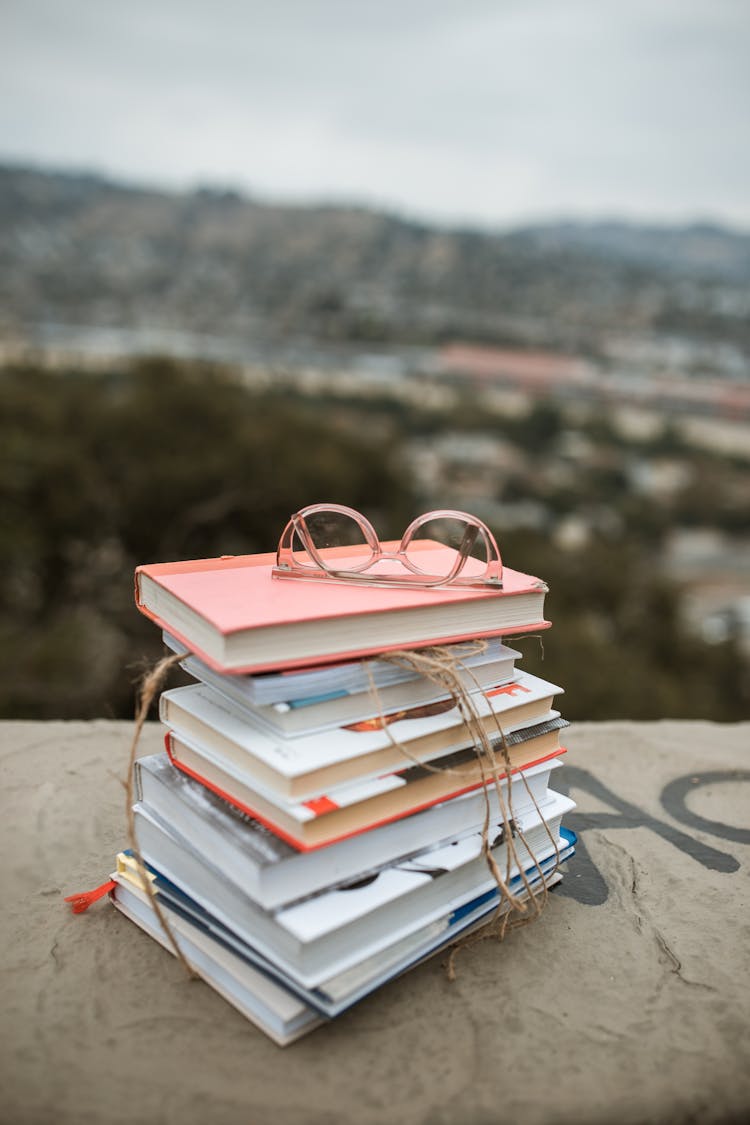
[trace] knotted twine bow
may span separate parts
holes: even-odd
[[[496,743],[490,738],[474,699],[461,677],[469,678],[478,693],[486,698],[481,685],[459,655],[447,648],[436,647],[422,650],[403,650],[382,654],[378,658],[427,678],[452,698],[470,735],[480,769],[485,808],[482,829],[482,853],[497,886],[499,897],[496,911],[488,923],[453,947],[446,966],[449,980],[455,979],[455,959],[460,951],[490,937],[502,940],[508,930],[529,923],[539,916],[547,900],[547,881],[559,866],[559,847],[539,809],[538,805],[521,768],[517,771],[553,845],[556,859],[553,870],[545,875],[518,822],[514,819],[512,797],[513,773],[507,741],[497,714],[491,709],[492,720],[499,736]],[[171,669],[189,654],[185,652],[164,657],[145,674],[138,692],[134,731],[130,747],[125,785],[128,842],[136,861],[140,881],[169,944],[189,978],[196,977],[176,938],[149,878],[137,838],[133,805],[133,779],[138,743],[151,705]],[[390,730],[369,663],[365,661],[371,693],[377,705],[383,728],[392,744],[404,757],[430,772],[461,775],[461,771],[449,767],[433,766],[414,757]],[[490,847],[489,831],[492,814],[489,793],[489,783],[494,785],[503,825],[503,841],[506,846],[505,874],[499,867]],[[514,836],[520,839],[540,879],[532,885],[516,849]],[[487,642],[477,641],[460,647],[463,658],[484,651]],[[512,866],[517,868],[525,893],[518,895],[510,887]],[[507,776],[507,803],[501,782],[503,774]]]

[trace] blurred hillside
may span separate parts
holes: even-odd
[[[131,715],[134,681],[145,663],[161,653],[160,634],[136,612],[133,600],[133,569],[138,562],[273,550],[288,515],[314,497],[330,496],[368,511],[385,526],[406,521],[411,509],[396,472],[394,450],[389,442],[341,432],[278,396],[259,398],[248,393],[230,374],[205,367],[185,368],[149,360],[128,371],[107,373],[97,377],[8,369],[0,373],[0,563],[3,575],[0,605],[0,717]]]
[[[299,337],[331,341],[428,344],[459,337],[495,343],[558,348],[577,354],[620,359],[623,335],[663,340],[686,336],[693,348],[690,365],[737,375],[750,353],[750,235],[708,226],[651,229],[624,224],[562,224],[498,234],[434,229],[371,211],[337,207],[300,208],[276,206],[226,192],[172,194],[123,186],[98,178],[0,166],[0,330],[19,333],[47,325],[153,328],[236,339],[256,346]]]

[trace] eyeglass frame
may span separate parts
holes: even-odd
[[[313,504],[292,514],[280,537],[272,573],[274,577],[314,581],[323,580],[350,582],[354,584],[390,587],[434,588],[443,586],[495,590],[502,590],[502,560],[494,535],[483,521],[467,512],[448,509],[430,511],[415,518],[403,533],[397,552],[384,551],[370,521],[356,509],[338,504]],[[322,512],[328,512],[348,517],[358,525],[371,552],[366,560],[345,570],[330,566],[314,543],[305,518]],[[453,567],[447,576],[435,576],[424,572],[405,554],[417,530],[433,520],[446,518],[462,521],[466,526]],[[483,538],[487,559],[484,577],[460,577],[479,534]],[[399,561],[411,574],[366,574],[367,570],[383,560]],[[316,565],[312,568],[295,560],[293,543],[296,532],[302,545]]]

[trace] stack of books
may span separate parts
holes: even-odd
[[[196,683],[162,693],[159,712],[166,727],[166,751],[136,762],[135,830],[150,886],[185,957],[196,972],[278,1043],[285,1044],[348,1008],[375,989],[485,923],[507,905],[488,864],[488,848],[510,889],[521,898],[559,879],[559,864],[573,852],[574,838],[560,823],[573,804],[549,787],[550,776],[561,764],[560,731],[567,725],[553,705],[560,688],[518,669],[519,654],[501,638],[545,628],[543,582],[505,568],[502,592],[462,588],[370,588],[340,583],[282,581],[272,576],[273,555],[142,566],[136,573],[136,602],[158,625]],[[498,784],[450,692],[390,652],[444,646],[481,725],[497,751]],[[170,949],[131,852],[119,854],[111,894],[116,907]]]

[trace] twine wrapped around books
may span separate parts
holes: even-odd
[[[420,650],[402,650],[379,655],[379,659],[416,672],[437,685],[452,698],[471,737],[481,775],[485,809],[482,830],[482,853],[498,889],[498,905],[492,919],[477,932],[458,942],[449,955],[447,971],[450,980],[455,979],[455,960],[462,949],[493,936],[502,941],[508,930],[528,923],[538,917],[546,903],[548,878],[557,871],[559,864],[559,846],[541,812],[522,769],[516,770],[538,814],[555,852],[555,866],[545,875],[519,824],[513,816],[512,790],[514,774],[507,741],[498,716],[491,710],[492,719],[497,732],[500,762],[495,745],[485,727],[473,696],[461,678],[462,674],[472,682],[477,693],[487,698],[472,670],[463,662],[466,658],[484,650],[486,642],[478,641],[461,646],[459,652],[443,647]],[[489,835],[491,809],[488,786],[494,784],[503,826],[503,841],[506,846],[505,874],[501,870],[491,850]],[[383,726],[393,746],[413,762],[429,772],[461,775],[463,771],[444,766],[433,766],[416,758],[395,737],[385,721]],[[520,839],[539,878],[534,884],[530,883],[515,846],[515,836]],[[510,888],[511,868],[516,865],[525,893],[519,896]],[[370,667],[366,664],[372,695],[377,703],[381,720],[385,715]],[[502,773],[507,775],[507,802],[501,784]]]
[[[416,673],[434,683],[453,700],[470,735],[480,769],[485,810],[482,828],[482,853],[498,889],[498,906],[492,918],[481,929],[456,943],[450,954],[446,967],[449,980],[455,979],[455,960],[460,951],[492,936],[501,941],[508,930],[529,923],[539,916],[547,900],[547,881],[559,865],[559,847],[541,812],[522,769],[513,772],[507,741],[497,714],[490,711],[498,734],[494,741],[487,732],[473,695],[462,680],[462,675],[472,682],[477,693],[484,696],[483,689],[464,659],[484,650],[487,642],[477,641],[462,645],[458,652],[442,647],[418,650],[401,650],[379,655],[378,659]],[[162,657],[144,676],[138,690],[134,732],[130,746],[125,784],[128,844],[136,860],[140,882],[169,944],[190,979],[196,976],[176,938],[149,878],[137,837],[133,804],[133,779],[138,743],[152,703],[163,686],[169,671],[189,654],[185,652]],[[556,861],[552,872],[544,873],[519,824],[513,816],[512,788],[514,775],[521,779],[554,848]],[[393,734],[388,724],[369,661],[363,661],[383,728],[392,744],[406,758],[429,772],[461,775],[461,770],[427,763],[415,757]],[[492,815],[489,793],[489,784],[494,784],[503,825],[503,841],[506,845],[505,873],[500,868],[490,847],[489,832]],[[534,884],[529,881],[525,868],[529,861],[521,862],[515,843],[516,836],[520,839],[539,878]],[[510,888],[512,866],[517,868],[525,893],[520,896]],[[507,801],[500,781],[503,774],[507,775]]]
[[[145,673],[138,688],[134,729],[128,756],[127,775],[124,783],[126,798],[126,818],[128,842],[136,861],[141,886],[149,901],[169,945],[190,979],[196,977],[175,936],[164,911],[159,903],[151,881],[148,876],[136,833],[133,794],[133,786],[137,748],[144,725],[152,703],[161,689],[171,668],[190,654],[185,652],[164,657]]]

